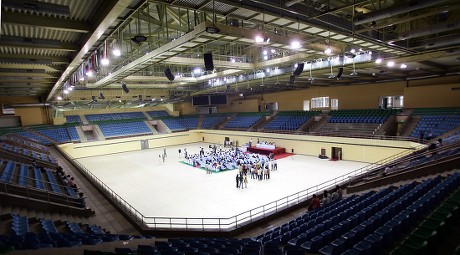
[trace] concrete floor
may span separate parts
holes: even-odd
[[[368,164],[359,162],[322,160],[316,157],[296,155],[278,160],[278,170],[272,172],[269,180],[258,181],[248,178],[248,189],[237,189],[235,178],[237,170],[226,171],[209,175],[203,170],[180,163],[178,150],[186,148],[189,153],[198,153],[200,145],[207,148],[209,144],[203,143],[194,143],[180,146],[172,146],[167,148],[168,156],[165,163],[161,162],[158,156],[163,152],[163,148],[76,159],[120,196],[146,217],[166,217],[154,219],[157,224],[153,224],[153,219],[145,219],[157,227],[165,227],[170,221],[169,217],[182,218],[200,218],[187,220],[188,228],[202,228],[201,223],[216,224],[206,226],[212,228],[216,228],[218,223],[217,218],[228,218],[221,227],[234,227],[234,220],[243,221],[263,210],[260,208],[239,216],[235,220],[234,216],[314,186],[360,168]],[[172,220],[174,228],[185,227],[183,219]],[[316,193],[321,193],[324,188],[320,188]],[[202,218],[210,218],[202,221]]]

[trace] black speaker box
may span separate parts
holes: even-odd
[[[298,63],[297,66],[298,67],[294,70],[293,75],[295,76],[299,76],[302,72],[304,68],[304,63]]]
[[[122,88],[125,93],[129,93],[129,89],[128,89],[126,84],[124,83],[122,83]]]
[[[343,67],[341,67],[340,66],[339,71],[336,77],[339,78],[342,76],[343,72]]]
[[[204,55],[204,59],[205,69],[206,71],[210,71],[214,70],[214,66],[213,61],[212,53],[205,53]]]
[[[166,68],[165,70],[164,68],[164,73],[167,78],[169,79],[167,80],[173,81],[175,78],[170,69],[171,68]]]

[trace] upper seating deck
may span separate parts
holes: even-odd
[[[86,114],[85,117],[89,122],[107,121],[114,120],[119,120],[140,119],[147,119],[143,112],[119,112],[121,113],[116,113],[96,114]]]
[[[267,112],[249,112],[247,113],[238,113],[235,117],[235,118],[229,120],[224,126],[224,128],[229,128],[246,129],[250,128],[252,126],[262,118],[267,116],[271,114]]]
[[[145,122],[141,121],[121,121],[117,123],[98,123],[99,127],[103,134],[107,138],[126,136],[143,135],[152,134],[152,130],[149,129]]]
[[[278,112],[276,116],[266,125],[262,128],[270,130],[296,130],[300,128],[305,122],[309,120],[310,117],[315,116],[321,114],[321,111],[288,111],[284,112]]]

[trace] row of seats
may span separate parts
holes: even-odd
[[[1,165],[4,169],[0,169],[0,182],[19,185],[23,187],[30,187],[42,190],[48,190],[57,194],[77,198],[77,194],[73,188],[63,185],[63,183],[58,180],[55,174],[52,170],[47,168],[43,169],[43,174],[41,168],[35,167],[33,169],[31,165],[23,163],[18,163],[12,160],[8,160],[0,159]],[[32,172],[29,170],[32,168]],[[19,171],[19,174],[16,172]]]
[[[214,254],[231,255],[229,254],[251,255],[270,254],[269,250],[272,248],[268,246],[264,247],[260,242],[249,239],[217,238],[177,238],[175,239],[169,239],[166,241],[155,241],[155,243],[151,245],[138,245],[137,249],[135,249],[120,247],[115,248],[113,253],[109,252],[103,254],[128,254],[161,255],[207,255]],[[97,251],[85,250],[85,255],[98,254],[102,254]]]
[[[1,149],[17,154],[19,154],[30,158],[47,162],[54,164],[58,164],[56,160],[53,156],[39,152],[27,149],[28,148],[23,148],[15,146],[10,144],[4,143],[0,143]]]
[[[70,116],[66,116],[66,123],[81,123],[82,121],[79,115],[68,115]]]
[[[333,110],[329,112],[328,122],[335,123],[384,123],[389,116],[399,114],[400,110],[393,109],[389,110],[377,109],[368,109],[364,110]]]
[[[164,117],[160,119],[168,126],[168,128],[172,131],[180,131],[184,130],[197,129],[198,125],[199,117],[198,115],[191,115],[193,116],[173,117]]]
[[[205,129],[212,129],[216,128],[218,124],[222,123],[228,116],[227,114],[207,114],[206,116],[205,114],[202,123],[202,128]]]
[[[34,141],[41,144],[48,146],[52,145],[52,142],[34,133],[27,131],[22,131],[14,134]]]
[[[164,117],[169,116],[169,114],[165,111],[147,111],[147,114],[153,118]]]
[[[147,119],[147,118],[143,112],[123,112],[121,113],[116,113],[96,114],[89,114],[85,115],[85,118],[90,122],[104,121],[117,120],[141,119]]]
[[[413,110],[412,115],[459,115],[460,113],[460,107],[433,107],[431,108],[417,108]]]
[[[38,143],[32,142],[24,139],[20,137],[8,135],[5,135],[1,137],[1,140],[8,141],[10,141],[14,143],[23,145],[32,149],[35,149],[48,152],[48,148]]]
[[[58,143],[67,143],[72,141],[71,136],[70,138],[69,133],[67,127],[49,127],[49,126],[45,129],[35,129],[34,131],[39,133],[53,140]]]
[[[301,125],[305,123],[310,117],[321,114],[319,111],[292,111],[288,112],[278,112],[276,116],[266,125],[265,124],[264,129],[271,130],[295,130],[299,129]]]
[[[268,113],[238,113],[235,117],[229,120],[224,126],[224,128],[234,128],[247,129],[254,125],[257,122],[262,118],[266,118],[264,117],[270,114]]]
[[[422,220],[410,234],[389,254],[395,255],[404,254],[436,254],[440,241],[444,240],[449,231],[457,225],[460,214],[460,188],[458,188],[459,181],[455,176],[447,179],[443,184],[438,186],[423,197],[420,202],[417,201],[416,207],[421,208],[426,205],[423,200],[427,201],[431,200],[434,201],[439,198],[448,197],[440,206],[436,208],[435,202],[432,203],[436,209],[426,218]],[[457,190],[453,194],[449,196],[449,191],[455,189]],[[427,206],[427,211],[432,210]]]
[[[460,115],[427,115],[421,117],[417,125],[411,133],[411,136],[417,138],[421,137],[421,133],[424,132],[424,139],[431,135],[432,136],[428,138],[432,138],[437,137],[447,132],[456,128],[460,127]]]
[[[348,198],[338,203],[308,213],[294,220],[255,238],[265,244],[284,246],[285,254],[292,254],[317,253],[325,255],[346,254],[382,254],[384,247],[389,247],[392,243],[400,238],[402,233],[409,233],[419,219],[433,208],[455,188],[457,188],[460,181],[460,174],[456,173],[443,180],[439,177],[427,180],[419,184],[414,182],[395,189],[389,188],[384,189],[379,192],[369,192],[357,197]]]
[[[125,122],[119,123],[103,124],[99,124],[99,126],[104,136],[107,137],[130,136],[135,135],[152,134],[152,129],[151,131],[145,122],[141,121],[139,122]]]
[[[95,245],[104,242],[111,242],[121,240],[128,241],[134,238],[145,238],[142,236],[118,235],[105,233],[99,226],[93,225],[86,226],[86,231],[83,232],[82,225],[74,222],[64,222],[65,226],[65,232],[58,231],[58,229],[53,221],[48,219],[39,219],[38,226],[32,228],[27,217],[13,214],[11,216],[11,225],[12,235],[0,235],[0,247],[12,247],[19,250],[25,250],[58,247],[73,247],[81,245]],[[36,230],[37,232],[33,231],[32,229]]]

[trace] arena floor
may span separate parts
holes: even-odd
[[[177,150],[187,148],[188,153],[198,153],[200,145],[208,149],[208,143],[195,143],[181,146],[167,147],[167,157],[164,163],[159,159],[159,154],[163,153],[163,148],[146,150],[108,155],[82,158],[76,159],[125,200],[145,216],[197,218],[227,218],[287,196],[363,167],[368,164],[359,162],[322,160],[316,157],[296,155],[278,160],[278,170],[271,172],[271,179],[259,181],[248,178],[249,183],[247,189],[236,189],[236,178],[237,170],[226,171],[207,175],[205,171],[182,163]],[[318,190],[319,194],[323,190]]]

